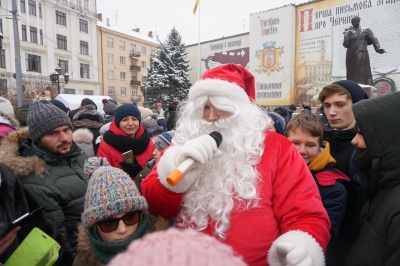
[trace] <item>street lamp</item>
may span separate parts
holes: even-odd
[[[69,74],[67,73],[64,74],[64,82],[60,82],[59,75],[60,77],[61,72],[61,68],[58,66],[57,65],[54,72],[50,74],[50,79],[52,82],[53,83],[57,84],[58,94],[60,94],[60,83],[63,83],[68,84],[69,78]]]

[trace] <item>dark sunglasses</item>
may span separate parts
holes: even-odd
[[[138,212],[132,212],[123,216],[123,217],[111,219],[99,222],[97,224],[104,233],[108,233],[113,231],[117,229],[119,225],[120,220],[121,220],[126,224],[124,225],[130,226],[134,225],[138,223],[140,219],[140,213]]]

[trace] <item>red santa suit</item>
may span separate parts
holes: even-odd
[[[290,141],[278,134],[267,131],[265,135],[263,152],[258,163],[255,167],[258,173],[256,188],[259,200],[257,206],[250,208],[243,208],[243,202],[234,197],[234,206],[229,215],[230,226],[222,239],[216,235],[216,223],[210,216],[207,226],[200,231],[216,237],[233,248],[235,252],[242,256],[248,265],[268,265],[267,258],[268,253],[270,265],[283,265],[288,263],[280,261],[276,251],[278,243],[287,242],[293,243],[306,249],[314,265],[324,265],[323,251],[326,247],[330,237],[329,233],[330,225],[329,218],[322,204],[318,189],[312,176],[306,164]],[[179,148],[172,146],[161,153],[157,163],[150,174],[142,182],[142,192],[148,202],[150,211],[168,218],[176,218],[178,228],[181,224],[182,216],[187,214],[184,205],[186,190],[179,188],[180,184],[175,187],[169,186],[165,179],[166,175],[177,164],[173,160],[175,153],[179,153]],[[196,178],[201,174],[203,179],[208,177],[196,167],[186,175],[181,182],[186,182],[185,179]],[[193,97],[193,92],[200,85],[196,83],[189,94],[189,102]],[[179,126],[174,134],[179,135]],[[204,79],[199,83],[204,87]],[[236,91],[232,97],[239,96]]]

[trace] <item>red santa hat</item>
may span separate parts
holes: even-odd
[[[255,87],[254,76],[248,70],[241,66],[236,64],[226,64],[214,68],[204,73],[201,77],[191,88],[188,97],[190,101],[202,96],[225,96],[236,101],[244,101],[255,100]]]

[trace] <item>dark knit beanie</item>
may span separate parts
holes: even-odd
[[[297,109],[297,107],[293,104],[292,103],[289,107],[289,110],[296,111]]]
[[[90,105],[90,104],[95,106],[96,111],[97,110],[97,106],[94,102],[94,101],[88,98],[84,98],[83,100],[82,98],[81,105],[81,106]]]
[[[153,141],[156,147],[161,151],[168,147],[171,143],[173,131],[166,131],[154,137],[153,136]]]
[[[66,107],[65,104],[60,101],[56,99],[52,99],[51,101],[50,99],[50,102],[62,110],[66,113],[68,113],[69,109],[69,108]]]
[[[68,126],[72,127],[71,121],[67,114],[59,108],[52,104],[51,102],[43,100],[44,101],[36,101],[31,104],[28,111],[27,120],[27,124],[29,128],[31,141],[35,142],[43,136],[52,130],[58,127],[63,126]]]
[[[353,104],[359,101],[364,99],[368,99],[368,95],[362,88],[359,84],[351,80],[340,80],[333,83],[334,84],[338,84],[348,90],[351,95],[353,103]]]
[[[139,121],[140,124],[141,120],[141,115],[139,110],[137,106],[133,104],[129,103],[125,103],[118,107],[114,110],[114,117],[115,123],[119,128],[120,121],[124,118],[128,116],[132,116],[136,117]]]
[[[282,116],[275,112],[268,112],[269,117],[272,119],[274,126],[278,134],[284,135],[284,131],[286,126],[286,120]]]

